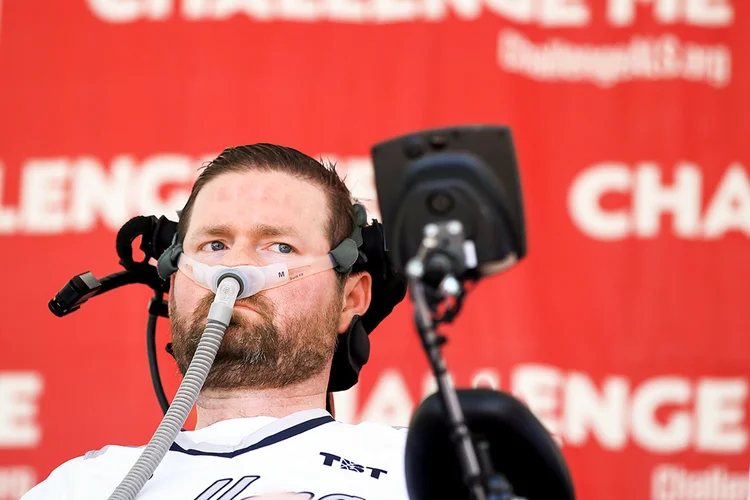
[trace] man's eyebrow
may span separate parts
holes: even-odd
[[[285,236],[300,237],[299,231],[295,228],[291,226],[281,226],[257,223],[253,225],[246,231],[256,236],[267,237]],[[195,237],[227,237],[237,232],[239,230],[230,224],[215,224],[198,228],[195,233]]]
[[[300,235],[299,231],[294,226],[284,226],[261,224],[253,224],[250,228],[249,232],[259,236],[269,237],[282,236],[286,236],[299,237]]]
[[[210,225],[197,228],[194,234],[195,237],[219,237],[226,236],[230,235],[233,231],[232,226],[227,224],[217,224],[215,225]]]

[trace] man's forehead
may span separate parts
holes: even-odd
[[[310,237],[317,233],[325,236],[328,206],[325,194],[316,184],[279,172],[249,171],[238,173],[233,172],[220,175],[205,184],[197,196],[191,217],[191,230],[200,225],[223,223],[229,223],[243,227],[261,224],[266,225],[278,225],[294,229],[302,235]]]

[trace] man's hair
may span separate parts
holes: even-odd
[[[180,214],[177,230],[178,241],[183,242],[186,235],[196,197],[207,182],[225,173],[258,171],[269,172],[282,172],[302,180],[308,181],[316,185],[325,192],[328,203],[328,215],[327,230],[331,250],[352,234],[355,225],[355,216],[353,208],[351,193],[336,171],[335,165],[326,165],[292,148],[266,143],[254,144],[227,148],[218,157],[206,164],[193,186],[187,202]],[[340,275],[342,285],[346,276]]]

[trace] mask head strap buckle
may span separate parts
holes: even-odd
[[[180,255],[183,253],[183,247],[182,243],[177,241],[177,236],[176,232],[172,239],[172,243],[159,257],[157,263],[157,273],[162,280],[166,280],[178,270],[178,263]]]
[[[334,268],[337,272],[342,273],[350,272],[356,263],[367,263],[367,257],[361,249],[363,242],[362,229],[366,225],[367,217],[366,210],[364,206],[360,204],[354,204],[355,227],[351,235],[340,243],[337,247],[330,251],[329,253],[334,261]]]

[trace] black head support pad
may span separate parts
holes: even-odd
[[[351,273],[368,272],[372,279],[372,298],[370,306],[363,316],[356,316],[345,333],[340,335],[334,355],[328,391],[333,392],[345,391],[357,383],[360,371],[369,358],[370,348],[369,335],[405,296],[407,288],[407,279],[394,269],[389,258],[382,224],[375,219],[367,226],[367,214],[363,205],[354,204],[355,227],[351,235],[329,252],[337,273]],[[171,244],[158,256],[157,271],[160,278],[166,281],[178,269],[177,264],[179,257],[183,250],[182,243],[177,240],[175,223]]]
[[[340,265],[335,269],[339,272],[368,272],[372,279],[372,298],[370,306],[363,316],[354,318],[346,333],[339,335],[337,347],[334,354],[328,390],[334,392],[347,390],[357,383],[361,369],[369,358],[370,346],[369,335],[405,296],[407,288],[407,279],[395,270],[389,258],[383,226],[374,218],[368,226],[365,208],[358,203],[354,207],[356,225],[352,235],[331,252],[332,258]]]

